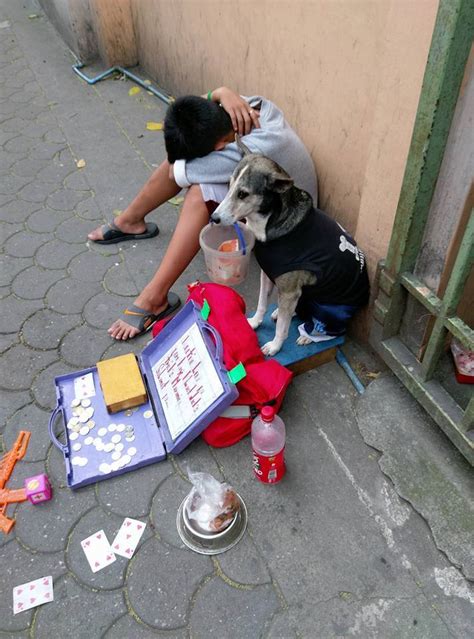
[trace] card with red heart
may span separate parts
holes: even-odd
[[[81,545],[91,568],[94,573],[104,568],[117,560],[111,548],[107,538],[103,530],[100,530],[82,541]]]
[[[129,559],[133,556],[142,535],[145,529],[146,524],[140,521],[129,518],[125,518],[125,519],[112,544],[112,551],[117,554]]]
[[[53,580],[52,576],[47,576],[36,580],[22,584],[13,588],[13,609],[14,615],[18,613],[43,604],[53,601],[54,597],[53,588]]]

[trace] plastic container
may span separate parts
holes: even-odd
[[[466,348],[456,339],[452,339],[450,348],[452,353],[455,365],[455,373],[458,383],[467,384],[474,384],[474,351],[470,351]]]
[[[209,224],[202,229],[199,239],[204,254],[208,275],[213,282],[220,284],[234,286],[244,281],[247,276],[251,252],[255,242],[254,234],[243,224],[237,221],[236,225],[229,226]],[[229,244],[225,244],[220,251],[219,249],[223,244],[235,239],[239,240],[239,251],[228,251]],[[238,231],[233,227],[237,226]]]
[[[286,435],[284,422],[279,416],[275,414],[273,407],[265,406],[257,417],[253,421],[251,431],[251,437],[253,453],[253,468],[255,476],[264,483],[272,484],[280,481],[283,477],[286,470],[284,458],[285,440]]]

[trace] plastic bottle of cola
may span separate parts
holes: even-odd
[[[251,437],[253,453],[253,467],[254,473],[259,480],[265,483],[275,483],[281,480],[285,473],[286,468],[284,459],[285,437],[285,426],[283,421],[275,412],[274,408],[270,406],[265,406],[257,417],[253,421],[251,431]]]

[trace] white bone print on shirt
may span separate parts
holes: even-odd
[[[341,234],[340,239],[339,250],[342,252],[348,250],[354,254],[355,258],[360,264],[360,270],[362,271],[365,261],[365,256],[363,252],[356,246],[349,242],[345,236]]]
[[[343,252],[346,250],[348,250],[354,254],[357,261],[359,261],[359,252],[356,246],[350,243],[344,235],[341,235],[340,238],[339,250]]]

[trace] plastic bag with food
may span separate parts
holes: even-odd
[[[189,520],[194,520],[201,529],[210,532],[221,532],[232,522],[240,507],[240,501],[235,491],[229,484],[220,482],[208,473],[188,471],[188,476],[193,486],[186,503],[186,513]]]

